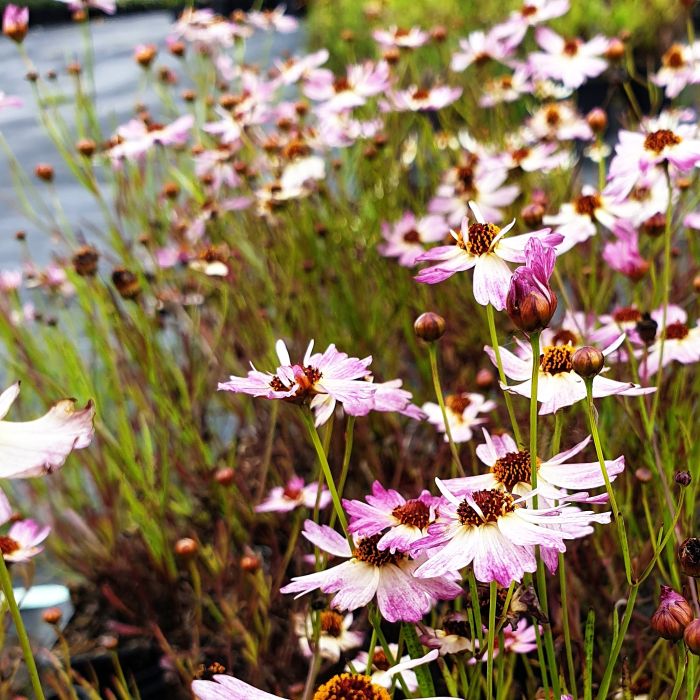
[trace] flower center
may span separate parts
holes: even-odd
[[[449,635],[454,635],[471,639],[471,630],[467,621],[462,619],[446,619],[443,623],[443,630]]]
[[[513,160],[516,164],[519,164],[529,156],[531,149],[527,148],[528,147],[524,147],[511,152],[511,156]]]
[[[673,44],[662,57],[662,65],[672,68],[678,68],[683,67],[686,63],[684,59],[682,46],[678,44]]]
[[[579,41],[576,39],[568,39],[565,43],[563,49],[563,53],[569,56],[573,56],[577,54],[579,49]]]
[[[373,658],[373,666],[382,671],[386,671],[390,668],[390,664],[386,656],[386,654],[383,649],[379,649],[375,651]]]
[[[577,335],[570,331],[565,329],[561,329],[552,338],[552,345],[574,345],[578,344],[579,340]]]
[[[332,677],[329,681],[318,688],[313,696],[313,700],[390,700],[390,696],[384,688],[372,683],[371,678],[365,675],[357,675],[345,673]]]
[[[499,483],[503,484],[506,489],[510,491],[520,482],[530,483],[531,477],[531,460],[529,451],[519,451],[517,452],[511,452],[496,461],[490,470]]]
[[[423,101],[428,99],[430,95],[429,91],[425,89],[417,89],[412,92],[412,98],[417,101]]]
[[[448,395],[445,400],[446,407],[455,414],[461,416],[466,408],[471,404],[471,401],[466,394],[459,394],[455,395]]]
[[[395,564],[401,560],[404,555],[398,552],[392,554],[387,550],[381,551],[377,549],[377,544],[383,535],[380,533],[360,540],[354,552],[354,557],[358,560],[379,567],[390,564]]]
[[[467,241],[464,241],[460,232],[457,244],[461,248],[465,250],[470,254],[476,256],[487,254],[490,250],[493,241],[500,231],[499,227],[493,224],[487,223],[488,224],[474,223],[469,226]]]
[[[421,241],[419,232],[413,229],[404,234],[403,239],[406,243],[419,243]]]
[[[394,31],[394,35],[396,38],[400,38],[409,36],[410,32],[410,30],[405,28],[399,27]]]
[[[540,358],[540,371],[554,375],[560,373],[569,372],[573,371],[572,360],[574,349],[571,345],[558,345],[556,346],[546,346]]]
[[[481,512],[478,511],[464,499],[457,508],[457,514],[461,524],[473,527],[477,527],[487,523],[495,523],[499,518],[515,511],[514,500],[511,495],[498,490],[493,489],[475,491],[470,495]]]
[[[661,129],[647,135],[644,142],[644,147],[646,150],[656,152],[654,153],[659,154],[668,146],[678,145],[681,141],[681,138],[672,131],[667,129]]]
[[[558,125],[561,120],[561,116],[558,107],[555,105],[550,105],[545,112],[545,120],[549,126],[554,127]]]
[[[337,93],[341,93],[350,89],[350,85],[349,80],[345,77],[340,77],[335,80],[333,84],[334,91]]]
[[[664,331],[664,335],[665,339],[669,340],[674,339],[681,340],[685,338],[689,335],[689,331],[688,327],[684,324],[680,322],[675,322],[668,325]]]
[[[295,501],[298,499],[302,492],[301,488],[294,486],[287,485],[284,489],[283,494],[284,498]]]
[[[521,16],[526,17],[531,16],[537,13],[537,7],[535,6],[525,4],[521,9]]]
[[[4,556],[15,552],[20,549],[20,544],[15,540],[8,536],[0,536],[0,553]]]
[[[579,195],[574,201],[574,205],[576,213],[583,216],[587,215],[593,218],[596,210],[601,207],[601,200],[599,195],[596,194],[592,195]]]
[[[621,308],[614,312],[613,318],[618,324],[627,323],[637,323],[642,317],[641,313],[636,307],[627,307]]]
[[[329,610],[321,611],[320,618],[320,627],[322,632],[324,632],[328,635],[337,638],[341,636],[344,618],[337,612]]]
[[[402,524],[414,526],[422,530],[427,527],[430,521],[430,508],[424,503],[417,499],[407,501],[404,505],[393,508],[392,515],[399,520]]]
[[[321,371],[309,365],[304,367],[294,366],[294,375],[299,388],[291,399],[296,400],[303,398],[311,391],[316,383],[321,379],[322,375]],[[279,377],[274,376],[270,383],[271,388],[276,391],[288,391],[291,387],[286,385]]]

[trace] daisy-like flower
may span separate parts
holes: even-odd
[[[47,537],[51,530],[49,526],[42,526],[30,519],[14,522],[7,533],[0,536],[0,554],[6,561],[15,562],[26,562],[41,552],[44,548],[39,546]],[[5,494],[0,491],[0,525],[4,525],[12,519],[13,510]]]
[[[459,232],[451,231],[456,244],[445,246],[438,246],[420,256],[419,261],[432,261],[438,264],[423,269],[415,278],[420,282],[435,284],[441,282],[458,272],[474,268],[473,291],[475,300],[482,305],[492,304],[497,310],[503,310],[511,278],[511,271],[506,262],[525,263],[525,245],[534,236],[545,242],[555,244],[561,241],[561,237],[550,233],[549,229],[505,238],[505,234],[514,226],[515,220],[502,229],[492,223],[487,223],[475,202],[469,202],[476,221],[470,225],[466,216]]]
[[[319,51],[299,57],[295,56],[290,57],[284,60],[276,60],[274,63],[274,69],[276,73],[276,81],[283,85],[290,85],[296,83],[310,74],[311,71],[318,68],[328,60],[329,56],[329,52],[325,49],[320,49]]]
[[[466,651],[472,652],[474,648],[472,637],[472,630],[466,614],[462,612],[454,612],[446,616],[442,623],[442,628],[435,628],[421,625],[422,634],[418,637],[422,644],[429,648],[438,650],[440,656],[462,653]]]
[[[477,490],[501,489],[526,498],[531,492],[531,457],[529,451],[519,450],[513,438],[507,434],[492,436],[483,428],[485,442],[476,448],[477,457],[490,469],[487,474],[452,479],[442,482],[457,496]],[[537,459],[537,493],[548,501],[556,501],[568,496],[567,490],[580,492],[606,485],[599,462],[571,463],[570,459],[585,449],[591,441],[590,435],[573,447],[546,460]],[[614,460],[605,460],[606,470],[611,482],[624,470],[625,462],[623,455]],[[581,497],[587,500],[587,494]]]
[[[523,4],[519,10],[515,10],[504,23],[498,25],[492,30],[495,36],[507,41],[509,46],[516,47],[522,42],[528,28],[564,15],[569,10],[569,0],[524,0]]]
[[[339,611],[354,610],[365,606],[376,597],[378,608],[384,619],[390,622],[404,621],[415,622],[421,619],[433,606],[437,599],[450,600],[460,594],[462,589],[456,574],[417,578],[413,574],[421,563],[420,559],[411,559],[399,552],[380,551],[377,547],[381,534],[357,539],[352,552],[347,540],[327,526],[321,526],[308,519],[302,534],[317,547],[346,561],[327,570],[293,578],[291,583],[281,589],[281,593],[297,593],[297,597],[318,589],[327,594],[335,593],[330,605]]]
[[[426,32],[417,27],[412,27],[408,29],[393,26],[388,29],[376,29],[372,32],[372,36],[377,43],[386,48],[394,47],[402,49],[414,49],[422,46],[428,42],[430,35]]]
[[[393,674],[389,673],[392,666],[383,648],[377,645],[374,651],[372,662],[370,678],[374,684],[390,690],[394,683]],[[416,673],[405,666],[401,676],[409,692],[414,693],[419,687]],[[360,651],[352,661],[352,666],[356,669],[366,669],[369,658],[368,651]],[[392,657],[397,660],[398,644],[390,643],[388,645]],[[411,659],[409,655],[405,655],[399,660],[399,664],[407,664]],[[432,659],[437,658],[438,654],[428,652]],[[349,664],[345,670],[350,671]]]
[[[279,5],[274,10],[250,11],[245,18],[250,26],[263,31],[275,31],[281,33],[291,33],[297,30],[298,26],[298,22],[295,18],[285,14],[286,10],[286,5]]]
[[[338,662],[342,653],[361,646],[364,640],[364,632],[350,630],[354,617],[351,612],[344,616],[334,610],[322,610],[319,614],[320,635],[318,641],[319,653],[321,657],[334,663]],[[309,642],[314,636],[312,615],[294,614],[294,631],[298,638],[301,652],[306,658],[310,658],[313,653]]]
[[[459,48],[452,56],[450,66],[451,70],[458,72],[465,71],[471,64],[481,65],[490,60],[502,62],[513,54],[513,49],[505,42],[494,36],[492,32],[474,31],[467,37],[459,40]]]
[[[405,90],[390,91],[387,93],[388,101],[381,101],[380,106],[383,111],[394,111],[398,112],[413,111],[436,111],[455,102],[462,95],[462,88],[443,85],[425,89],[414,85]]]
[[[659,369],[660,365],[665,367],[675,361],[684,364],[693,364],[700,361],[700,319],[692,329],[687,324],[687,316],[682,309],[668,307],[665,327],[661,327],[663,315],[661,310],[652,313],[652,317],[659,324],[660,330],[654,343],[649,349],[646,361],[641,363],[640,370],[641,376],[648,378],[654,375]]]
[[[616,240],[606,242],[602,254],[604,260],[608,266],[635,281],[642,279],[648,271],[650,266],[649,262],[641,256],[639,246],[637,229],[627,221],[619,220],[612,228]]]
[[[540,107],[526,123],[526,132],[533,141],[545,140],[556,141],[582,140],[587,141],[593,139],[593,133],[587,122],[576,110],[570,102],[551,102]]]
[[[362,537],[370,537],[384,532],[376,544],[378,550],[404,553],[408,551],[413,543],[426,535],[428,525],[435,520],[437,506],[440,499],[433,496],[427,491],[423,491],[418,498],[406,500],[403,496],[393,489],[386,489],[376,480],[372,486],[372,494],[365,497],[366,503],[355,500],[343,500],[343,506],[350,517],[349,532]]]
[[[697,60],[700,56],[700,45],[697,41],[692,47],[675,43],[662,55],[662,65],[658,72],[651,76],[651,82],[665,89],[666,98],[673,99],[688,85],[700,82],[700,71]]]
[[[23,104],[22,100],[19,97],[8,95],[2,91],[0,91],[0,109],[7,107],[21,107]]]
[[[361,674],[341,673],[318,687],[311,700],[322,700],[352,698],[352,700],[390,700],[390,696],[384,685],[375,682],[375,674],[371,677]],[[213,681],[198,680],[192,683],[192,690],[197,700],[287,700],[260,690],[231,676],[215,675]],[[385,684],[385,678],[404,673],[411,669],[434,660],[438,655],[436,651],[432,651],[422,657],[401,662],[383,672],[379,679]],[[424,700],[453,700],[444,696],[428,698]]]
[[[642,311],[633,305],[625,307],[619,307],[613,310],[612,314],[603,314],[598,319],[599,327],[589,333],[588,339],[591,343],[606,346],[614,341],[623,333],[634,342],[640,342],[636,330],[637,323],[642,320],[643,316]],[[611,356],[615,357],[618,353]]]
[[[559,552],[567,550],[564,540],[577,538],[592,532],[591,522],[609,523],[610,512],[598,514],[573,508],[567,504],[552,508],[533,509],[525,506],[525,501],[499,489],[479,490],[458,497],[436,478],[437,483],[446,500],[440,507],[440,516],[437,522],[430,526],[428,536],[414,544],[413,551],[431,550],[428,559],[416,571],[416,576],[433,579],[461,569],[471,564],[477,580],[484,583],[497,582],[506,588],[514,581],[520,581],[526,572],[533,573],[536,569],[536,545]],[[551,571],[556,569],[556,557],[545,560]]]
[[[119,167],[122,160],[140,160],[146,152],[156,146],[181,145],[185,143],[194,122],[193,115],[184,115],[168,125],[152,124],[148,125],[139,119],[134,119],[117,129],[116,138],[117,143],[109,149],[108,153],[115,167]]]
[[[194,157],[195,173],[199,180],[206,183],[217,194],[222,187],[234,188],[241,184],[241,179],[233,165],[235,149],[223,147],[215,149],[206,149]]]
[[[301,477],[295,476],[288,481],[284,487],[275,487],[271,489],[266,499],[255,508],[255,512],[288,512],[300,507],[314,509],[318,498],[319,508],[324,509],[330,502],[331,498],[330,493],[325,487],[321,487],[321,494],[318,496],[319,485],[316,481],[306,485]]]
[[[464,392],[445,396],[445,402],[446,412],[452,438],[455,443],[467,442],[472,439],[473,434],[472,429],[487,422],[487,418],[479,415],[495,410],[496,406],[495,402],[485,399],[481,394]],[[427,402],[421,407],[427,415],[427,420],[436,427],[439,432],[444,433],[444,441],[448,441],[441,408],[437,403]]]
[[[484,88],[484,93],[479,99],[479,105],[483,107],[493,107],[499,104],[514,102],[518,100],[524,95],[532,92],[532,86],[526,74],[522,70],[517,70],[511,74],[506,74],[487,81]]]
[[[559,150],[559,144],[547,142],[527,146],[521,139],[514,139],[508,144],[508,149],[498,156],[499,160],[503,166],[509,169],[519,169],[525,172],[541,172],[548,173],[555,169],[566,167],[571,163],[571,156],[563,150]]]
[[[528,654],[537,648],[535,626],[529,622],[526,618],[522,618],[514,630],[509,625],[503,626],[503,635],[504,639],[503,648],[500,648],[498,639],[495,640],[495,645],[493,655],[494,659],[502,651],[506,653]],[[470,659],[468,663],[473,664],[479,660],[483,662],[487,661],[486,649],[481,654]],[[475,640],[475,648],[479,648],[478,640]],[[561,700],[564,700],[564,696],[561,696]]]
[[[571,342],[565,344],[543,346],[540,351],[537,401],[541,403],[539,415],[554,413],[587,397],[584,379],[573,371],[572,360],[576,348]],[[520,358],[505,347],[500,348],[504,372],[509,378],[521,383],[502,387],[511,393],[531,398],[531,378],[533,361],[532,352],[528,345],[522,343],[519,347],[521,354]],[[592,396],[598,398],[613,395],[633,396],[655,392],[655,387],[645,387],[629,382],[622,382],[606,378],[600,374],[592,379]],[[624,333],[602,351],[604,357],[615,351],[624,340]],[[486,345],[485,350],[495,366],[496,358],[492,348]]]
[[[536,40],[543,52],[535,52],[529,55],[529,62],[537,78],[552,79],[562,82],[566,87],[574,89],[579,87],[588,79],[600,75],[607,67],[607,61],[602,57],[608,49],[609,40],[602,36],[597,36],[586,43],[577,38],[565,39],[546,27],[538,27],[535,33]]]
[[[15,422],[0,420],[0,477],[12,479],[33,477],[52,472],[61,467],[72,450],[86,448],[90,443],[94,434],[93,421],[95,410],[91,400],[84,409],[76,410],[74,399],[64,399],[55,404],[45,415],[36,420],[24,422]],[[0,395],[0,419],[4,418],[20,391],[19,383],[15,383]]]
[[[341,403],[347,414],[357,416],[367,415],[371,410],[386,411],[397,411],[415,418],[422,415],[419,408],[411,404],[411,394],[400,388],[400,380],[384,383],[373,383],[368,367],[372,360],[371,356],[362,359],[352,358],[341,352],[332,344],[322,353],[312,354],[314,341],[310,342],[301,364],[292,364],[286,345],[281,339],[275,344],[280,365],[274,374],[259,371],[251,364],[252,369],[245,378],[232,376],[228,382],[219,383],[218,389],[270,399],[284,399],[298,404],[308,402],[316,417],[316,426],[323,425],[333,413],[337,402]]]
[[[425,252],[425,244],[441,241],[449,234],[449,227],[443,217],[439,215],[428,215],[417,219],[413,213],[407,211],[400,220],[394,224],[382,223],[382,236],[384,240],[378,247],[380,254],[387,257],[397,257],[400,265],[407,267],[413,267],[418,257]]]

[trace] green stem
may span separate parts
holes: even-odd
[[[488,630],[487,628],[488,640],[487,663],[487,700],[492,700],[493,692],[493,659],[494,651],[495,629],[497,586],[496,581],[490,582],[489,611]]]
[[[35,696],[37,700],[46,700],[41,685],[38,672],[31,648],[28,636],[18,607],[15,598],[11,578],[5,562],[4,557],[0,555],[0,586],[5,596],[12,617],[22,650],[25,662]]]
[[[533,358],[532,361],[531,386],[530,411],[529,415],[530,423],[530,457],[531,479],[531,487],[534,492],[537,488],[537,405],[539,366],[538,359],[540,355],[540,332],[534,332],[530,337]],[[537,509],[538,503],[538,499],[536,494],[533,498],[533,507]]]
[[[670,700],[677,700],[683,683],[687,668],[689,654],[685,649],[682,641],[678,641],[677,646],[679,653],[679,669],[677,673],[672,693]]]
[[[350,459],[353,447],[355,416],[348,416],[345,433],[345,447],[338,488],[339,497],[342,498],[348,473]],[[329,523],[330,527],[334,527],[336,516],[335,510],[331,515]]]
[[[561,600],[562,620],[567,666],[569,677],[569,688],[575,700],[578,698],[577,689],[577,681],[573,658],[569,617],[568,600],[565,560],[561,551],[558,555],[559,575]]]
[[[486,307],[486,311],[492,346],[495,354],[499,378],[502,385],[507,385],[506,377],[503,368],[495,322],[493,308],[489,303]],[[506,405],[510,419],[513,432],[516,442],[520,448],[523,444],[518,424],[517,424],[510,394],[505,390],[504,395]]]
[[[606,467],[595,415],[595,411],[592,394],[592,379],[585,379],[587,395],[587,412],[589,424],[606,489],[613,512],[613,516],[616,523],[623,555],[626,577],[628,584],[632,584],[631,564],[629,550],[624,521],[621,513],[619,510]]]
[[[451,475],[453,478],[459,475],[464,477],[464,472],[457,447],[453,439],[440,382],[437,361],[437,352],[435,343],[430,343],[428,347],[433,383],[436,396],[442,414],[446,435],[449,443],[452,455],[452,466]]]

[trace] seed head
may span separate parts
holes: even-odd
[[[679,545],[678,552],[678,556],[681,572],[685,575],[700,578],[700,538],[690,537],[685,540]]]
[[[603,368],[605,359],[601,351],[596,348],[589,346],[584,346],[576,351],[573,355],[572,362],[573,370],[580,376],[585,379],[589,379],[594,377],[600,373]]]
[[[668,586],[662,585],[661,590],[659,605],[650,622],[652,629],[665,639],[677,641],[682,638],[685,629],[693,619],[693,612],[687,600]]]
[[[418,317],[414,324],[414,331],[418,337],[427,342],[433,342],[441,338],[445,331],[446,327],[445,319],[441,316],[433,312],[425,312]]]

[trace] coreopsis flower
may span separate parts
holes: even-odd
[[[10,3],[4,9],[2,23],[2,30],[3,34],[17,43],[21,43],[24,39],[28,31],[29,23],[29,9],[26,7],[21,7]]]
[[[303,56],[292,56],[283,60],[278,59],[273,62],[273,69],[276,74],[275,78],[278,83],[282,85],[292,85],[307,77],[311,72],[326,63],[329,57],[329,53],[325,48],[320,50]]]
[[[390,696],[385,687],[375,682],[371,677],[361,674],[342,673],[333,677],[317,689],[311,700],[322,700],[350,698],[354,700],[390,700]],[[212,681],[197,680],[192,683],[192,690],[197,700],[287,700],[262,691],[231,676],[215,675]],[[389,678],[431,661],[437,657],[437,652],[433,651],[417,659],[411,659],[397,664],[383,672],[379,679],[385,684],[385,678]],[[432,697],[424,700],[452,700],[445,697]]]
[[[381,615],[389,622],[406,621],[415,622],[421,619],[433,606],[436,600],[450,600],[462,593],[457,574],[417,578],[413,574],[423,559],[412,559],[400,552],[380,551],[377,547],[381,534],[355,539],[352,551],[347,540],[330,527],[318,525],[308,519],[302,534],[318,548],[347,561],[326,570],[293,578],[291,583],[281,589],[281,593],[297,593],[297,597],[318,589],[327,594],[335,593],[330,605],[339,611],[354,610],[365,606],[375,598]]]
[[[619,220],[613,226],[612,230],[615,236],[614,240],[606,242],[602,254],[604,261],[613,269],[636,281],[642,278],[648,271],[651,264],[640,255],[637,229],[625,220]]]
[[[299,21],[295,18],[285,14],[286,10],[286,5],[280,5],[272,10],[254,11],[247,12],[246,20],[249,25],[257,29],[264,31],[275,31],[281,33],[291,33],[297,30]]]
[[[465,216],[460,232],[450,231],[455,241],[455,245],[439,246],[421,255],[418,261],[430,261],[438,263],[422,270],[415,278],[420,282],[435,284],[441,282],[458,272],[474,268],[473,291],[475,300],[482,305],[492,304],[498,311],[504,309],[511,276],[511,271],[506,262],[525,262],[525,246],[532,236],[555,243],[560,242],[561,236],[550,237],[549,229],[506,238],[505,234],[513,227],[515,220],[502,229],[492,223],[487,223],[476,203],[469,202],[476,221],[471,225]]]
[[[185,7],[173,28],[173,34],[171,38],[183,40],[194,45],[198,48],[203,48],[207,50],[232,47],[235,38],[246,38],[252,35],[253,31],[251,27],[239,23],[229,22],[209,8],[195,9]]]
[[[609,314],[604,314],[598,317],[599,327],[589,333],[588,339],[591,343],[605,346],[611,343],[619,337],[620,333],[624,333],[633,342],[641,342],[636,331],[637,324],[642,320],[643,314],[641,310],[634,305],[625,307],[619,307],[615,309]],[[610,357],[615,357],[621,353],[615,353]]]
[[[442,216],[433,214],[418,218],[411,212],[406,212],[400,220],[393,224],[383,222],[381,226],[383,241],[378,247],[380,254],[386,257],[397,257],[400,265],[407,267],[413,267],[416,263],[417,258],[425,252],[425,244],[438,242],[444,240],[449,231],[449,227]]]
[[[607,61],[602,57],[608,49],[608,39],[602,36],[596,36],[586,43],[577,38],[565,39],[547,27],[538,27],[535,33],[535,39],[543,52],[535,52],[530,54],[528,60],[535,75],[539,78],[552,79],[562,82],[566,87],[574,89],[580,87],[586,80],[598,76],[607,69]]]
[[[509,316],[516,326],[527,333],[541,330],[547,327],[557,308],[557,298],[549,283],[554,267],[556,256],[554,248],[543,244],[536,238],[530,238],[525,245],[525,265],[517,268],[512,275],[506,299],[506,309]]]
[[[287,481],[284,487],[273,487],[264,501],[254,508],[256,512],[288,512],[300,507],[311,509],[315,507],[317,502],[320,509],[327,507],[331,499],[330,492],[324,487],[320,487],[317,481],[305,485],[303,478],[296,476]]]
[[[455,102],[462,95],[462,88],[443,85],[425,89],[414,85],[405,90],[390,90],[387,94],[388,100],[380,102],[380,106],[383,111],[394,111],[398,112],[413,111],[437,111]]]
[[[508,434],[492,435],[482,428],[485,442],[476,448],[476,454],[489,469],[489,473],[472,476],[455,478],[442,481],[456,497],[480,489],[501,489],[526,498],[531,492],[531,457],[529,451],[519,450],[513,438]],[[549,502],[567,498],[569,489],[578,493],[605,485],[599,462],[569,462],[571,458],[583,451],[590,443],[592,437],[588,436],[573,447],[546,460],[537,458],[537,493]],[[606,470],[611,482],[625,469],[624,455],[616,459],[605,461]],[[581,499],[587,500],[587,493]]]
[[[418,638],[424,646],[433,649],[437,649],[440,655],[457,654],[467,651],[471,652],[475,648],[472,637],[472,630],[466,614],[462,612],[454,612],[446,616],[442,623],[442,628],[434,628],[421,625],[422,634]]]
[[[390,690],[394,683],[394,675],[388,672],[393,668],[382,646],[376,646],[374,652],[370,672],[370,678],[374,684]],[[402,664],[405,670],[401,673],[402,678],[408,691],[412,693],[418,690],[419,685],[416,674],[411,668],[415,667],[406,666],[411,660],[410,655],[404,655],[399,660],[397,656],[399,648],[397,643],[389,643],[388,647],[392,657]],[[352,666],[356,669],[366,669],[370,654],[366,651],[360,651],[352,661]],[[439,655],[434,652],[427,653],[433,661]],[[349,671],[349,664],[344,670]]]
[[[532,93],[532,85],[526,73],[521,70],[515,70],[512,74],[508,74],[496,77],[487,81],[484,86],[484,91],[479,100],[480,107],[493,107],[499,104],[518,101],[523,95]]]
[[[501,164],[508,169],[519,169],[525,172],[539,172],[548,173],[555,169],[567,167],[571,162],[571,155],[563,150],[559,150],[559,144],[550,142],[528,145],[521,138],[516,138],[509,141],[507,149],[497,156]]]
[[[551,102],[542,106],[526,121],[526,132],[533,141],[545,140],[556,141],[582,140],[587,141],[592,140],[594,135],[586,120],[576,110],[570,102]]]
[[[526,618],[521,618],[513,630],[508,624],[502,628],[504,640],[502,650],[499,641],[496,637],[493,655],[494,659],[500,652],[507,653],[527,654],[537,649],[535,625],[531,624]],[[479,660],[483,662],[487,661],[488,657],[485,648],[482,653],[470,659],[468,663],[473,664]],[[478,640],[475,640],[475,649],[479,648]],[[561,700],[564,700],[565,696],[561,695]]]
[[[375,481],[372,486],[372,494],[365,497],[365,502],[354,500],[343,500],[343,506],[350,517],[348,530],[352,534],[363,537],[369,537],[383,533],[375,545],[379,551],[388,550],[392,553],[396,552],[405,553],[410,549],[411,544],[426,535],[428,525],[435,520],[437,506],[440,499],[433,496],[427,491],[423,491],[418,498],[408,500],[393,489],[384,489],[380,482]]]
[[[494,401],[484,399],[481,394],[465,392],[445,396],[445,408],[452,438],[455,443],[467,442],[472,439],[473,434],[472,429],[486,422],[487,418],[481,415],[497,409]],[[444,440],[448,442],[442,411],[438,403],[428,402],[421,407],[427,415],[427,420],[435,426],[439,432],[444,433]]]
[[[231,377],[228,382],[219,383],[218,389],[270,399],[282,399],[297,403],[308,403],[315,414],[317,426],[326,422],[333,413],[337,402],[341,403],[348,414],[357,416],[366,415],[372,410],[385,411],[397,411],[413,417],[420,415],[420,409],[410,403],[411,394],[400,388],[400,380],[384,383],[374,383],[368,367],[372,360],[371,356],[361,359],[349,357],[346,353],[339,352],[332,343],[323,353],[313,353],[313,339],[309,344],[301,364],[292,364],[285,342],[279,339],[276,344],[276,350],[280,364],[275,373],[261,372],[253,367],[246,377]]]
[[[692,329],[687,324],[687,316],[684,311],[669,314],[667,309],[666,325],[662,327],[661,322],[663,317],[659,315],[659,311],[651,314],[659,325],[659,332],[653,345],[649,348],[647,356],[640,366],[640,375],[645,378],[653,376],[659,369],[660,365],[665,367],[673,362],[684,364],[693,364],[700,361],[700,319]]]
[[[47,526],[42,526],[30,519],[14,521],[6,535],[0,535],[0,555],[8,562],[26,562],[41,552],[44,548],[39,546],[46,538],[52,529]],[[0,491],[0,525],[4,525],[13,519],[13,510],[5,494]]]
[[[61,467],[72,450],[85,448],[91,443],[93,432],[94,404],[90,401],[82,410],[76,410],[74,399],[63,399],[57,403],[42,417],[33,421],[15,422],[0,420],[0,478],[27,478],[50,473]],[[0,395],[0,419],[4,419],[20,390],[19,383],[15,383]]]
[[[541,348],[539,356],[539,368],[537,400],[541,403],[539,415],[549,414],[586,398],[587,394],[584,380],[573,371],[572,358],[576,348],[571,342],[559,345],[547,345]],[[531,348],[526,345],[520,345],[521,356],[516,355],[506,348],[499,348],[505,376],[520,383],[503,388],[511,393],[530,398],[532,389],[531,380],[533,360]],[[621,382],[598,375],[592,379],[592,396],[598,398],[613,395],[633,396],[655,392],[655,387],[645,387],[629,382]],[[617,349],[624,339],[624,333],[602,351],[606,357]],[[495,366],[496,358],[492,348],[486,345],[485,351]]]
[[[486,489],[474,491],[458,497],[440,481],[435,479],[446,500],[439,507],[439,519],[429,527],[427,537],[414,543],[413,552],[430,551],[428,559],[416,569],[415,575],[433,580],[471,565],[477,580],[484,583],[497,582],[506,588],[514,581],[520,581],[526,572],[533,573],[536,569],[535,550],[537,546],[561,552],[567,550],[564,540],[577,538],[592,532],[591,522],[606,523],[610,521],[610,512],[597,514],[587,511],[581,511],[567,504],[552,508],[533,509],[526,505],[526,501],[499,489]],[[547,557],[545,562],[551,570],[556,570],[556,558]]]
[[[59,0],[59,2],[64,2],[72,12],[84,11],[90,8],[98,10],[110,15],[116,14],[116,0]]]
[[[364,640],[364,632],[350,630],[353,620],[352,612],[344,615],[332,610],[323,610],[319,612],[319,620],[320,634],[318,640],[319,656],[334,663],[339,661],[341,654],[351,649],[361,646]],[[301,652],[306,658],[310,658],[313,654],[309,641],[314,638],[313,625],[313,615],[294,614],[294,631],[298,638]]]
[[[194,122],[193,115],[184,115],[168,125],[153,124],[148,125],[139,119],[134,119],[118,128],[116,134],[117,143],[107,151],[115,166],[119,167],[122,160],[140,160],[148,151],[156,146],[181,145],[186,142]]]
[[[414,49],[422,46],[426,44],[430,38],[429,34],[418,27],[412,27],[409,29],[401,28],[394,25],[387,29],[376,29],[372,31],[372,36],[377,43],[386,48],[394,47],[402,49]]]
[[[233,189],[241,184],[241,179],[233,164],[235,149],[223,148],[203,150],[194,157],[195,173],[199,180],[206,183],[216,194],[224,187]]]
[[[496,36],[508,41],[509,45],[515,47],[521,43],[529,27],[532,27],[565,14],[569,8],[569,0],[524,0],[523,4],[520,9],[513,11],[505,22],[494,27],[493,31]]]
[[[675,99],[687,85],[700,82],[700,67],[697,62],[700,57],[700,44],[696,41],[692,47],[676,43],[667,50],[662,57],[662,66],[656,73],[651,76],[651,81],[656,85],[663,88],[668,99]]]
[[[514,49],[505,42],[494,36],[492,32],[474,31],[465,38],[460,39],[458,43],[459,49],[452,55],[450,69],[456,72],[462,72],[472,64],[481,65],[490,60],[503,62],[512,55]]]

